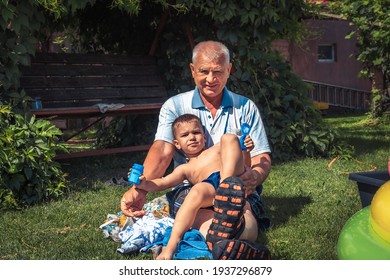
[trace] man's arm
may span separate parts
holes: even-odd
[[[144,162],[144,176],[148,179],[153,179],[162,177],[168,167],[173,156],[174,148],[173,144],[168,143],[161,140],[156,140],[152,145],[150,149]],[[147,191],[135,188],[131,188],[124,193],[122,197],[120,202],[121,208],[122,213],[127,216],[141,216],[145,214],[145,210],[142,210],[144,204],[146,200]]]
[[[162,140],[156,140],[152,145],[145,159],[144,164],[144,175],[148,181],[157,178],[161,178],[165,173],[170,164],[173,157],[174,149],[174,145],[170,143],[166,142]]]
[[[271,159],[268,153],[264,153],[256,156],[252,157],[252,161],[251,168],[246,170],[246,172],[239,178],[243,179],[245,184],[250,192],[254,191],[258,185],[262,184],[266,179],[271,169]]]
[[[263,153],[252,158],[252,173],[257,172],[255,173],[259,173],[253,176],[258,177],[255,180],[255,184],[256,186],[261,184],[265,181],[269,174],[271,169],[271,159],[268,153]]]

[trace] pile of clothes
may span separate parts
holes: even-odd
[[[167,245],[174,221],[169,215],[168,203],[164,197],[159,197],[144,205],[147,214],[140,218],[135,218],[127,217],[120,212],[116,214],[108,214],[105,222],[99,227],[103,233],[105,238],[110,238],[116,242],[121,242],[121,247],[116,251],[123,254],[140,253],[147,253],[151,252],[155,258],[161,251],[162,247]],[[191,229],[185,233],[181,241],[179,242],[177,250],[173,257],[175,259],[212,259],[212,255],[208,249],[203,235],[197,230]]]

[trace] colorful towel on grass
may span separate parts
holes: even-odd
[[[140,219],[136,221],[133,225],[128,227],[123,231],[120,232],[118,236],[122,242],[122,246],[116,250],[123,254],[127,254],[137,252],[144,247],[159,241],[162,241],[165,235],[165,232],[168,227],[172,226],[174,221],[172,218],[166,217],[159,219],[156,218],[152,213],[148,213]]]
[[[183,235],[182,239],[178,244],[176,251],[173,256],[173,259],[178,260],[185,260],[206,259],[213,260],[212,254],[209,250],[207,246],[206,242],[202,234],[198,230],[194,229],[190,229]],[[168,227],[165,232],[163,239],[153,243],[141,249],[140,252],[147,252],[153,248],[157,246],[166,246],[169,240],[172,231],[172,227]]]

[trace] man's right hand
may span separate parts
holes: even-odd
[[[132,217],[140,217],[146,214],[146,211],[142,209],[144,205],[146,200],[146,196],[147,192],[133,187],[134,188],[132,188],[125,192],[120,201],[121,210],[124,215]]]
[[[153,142],[153,143],[144,162],[144,176],[149,180],[157,178],[161,178],[164,174],[170,163],[172,159],[175,147],[173,144],[166,142],[162,140],[157,140]],[[131,189],[124,193],[120,201],[120,205],[122,213],[127,216],[134,217],[139,217],[145,215],[146,211],[142,210],[143,206],[146,201],[146,197],[147,191],[135,188],[131,188]]]

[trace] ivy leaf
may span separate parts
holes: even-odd
[[[15,14],[11,8],[11,6],[7,6],[9,7],[3,7],[1,10],[1,14],[4,21],[4,22],[8,22],[9,20],[13,19],[13,18]]]

